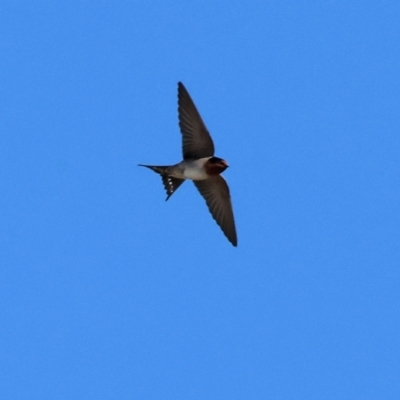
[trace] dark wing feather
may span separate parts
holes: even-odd
[[[179,124],[182,135],[182,143],[183,159],[197,159],[214,155],[214,145],[211,137],[195,105],[188,92],[182,83],[178,82],[178,102]]]
[[[222,176],[218,175],[204,180],[193,181],[200,193],[205,199],[210,212],[217,223],[233,246],[237,246],[237,237],[232,206],[230,196],[229,188],[225,180]]]

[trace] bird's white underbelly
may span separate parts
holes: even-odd
[[[184,173],[185,180],[186,179],[197,180],[201,180],[209,178],[208,177],[204,170],[204,168],[194,167],[188,167],[190,168],[185,168]]]
[[[185,179],[196,180],[203,180],[208,178],[208,176],[205,171],[204,166],[204,164],[206,160],[202,159],[197,160],[189,161],[184,161],[183,170],[183,174]]]

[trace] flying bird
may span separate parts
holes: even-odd
[[[228,168],[228,164],[224,159],[214,156],[214,143],[195,105],[184,85],[179,81],[178,86],[178,104],[179,124],[182,137],[182,146],[183,160],[176,164],[167,166],[139,165],[148,168],[161,175],[162,181],[166,191],[168,200],[184,181],[188,179],[193,181],[198,190],[205,200],[211,214],[233,246],[237,246],[237,237],[229,188],[225,180],[220,174]]]

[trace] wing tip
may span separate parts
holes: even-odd
[[[233,236],[231,233],[228,237],[227,233],[226,236],[230,243],[235,247],[239,246],[238,245],[238,242],[236,232],[233,232]]]

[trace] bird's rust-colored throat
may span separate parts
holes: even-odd
[[[217,157],[213,157],[209,159],[205,165],[205,169],[208,175],[213,176],[219,175],[229,167],[228,163],[224,160]]]

